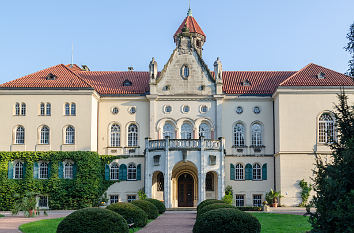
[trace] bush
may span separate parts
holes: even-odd
[[[103,232],[108,233],[128,233],[128,227],[127,223],[122,216],[112,211],[100,208],[85,208],[80,210],[79,210],[72,213],[66,217],[64,219],[58,226],[57,233],[88,233],[86,232],[95,233],[99,233]]]
[[[193,233],[213,233],[217,232],[238,233],[259,233],[261,230],[261,226],[259,222],[256,218],[249,214],[232,208],[222,208],[220,209],[211,210],[203,214],[197,219],[195,224],[193,228]]]
[[[232,205],[224,203],[215,203],[213,204],[212,204],[205,206],[197,212],[197,218],[203,214],[211,210],[223,208],[229,208],[238,209],[236,210],[240,211],[238,208]]]
[[[156,206],[148,201],[144,200],[135,200],[131,202],[134,205],[139,207],[144,210],[148,217],[148,219],[156,219],[158,216],[158,209],[155,207]]]
[[[155,205],[161,215],[163,213],[166,211],[166,207],[165,207],[164,203],[156,199],[149,198],[145,200],[148,201]]]
[[[221,200],[212,199],[208,199],[203,201],[197,206],[197,211],[198,211],[204,207],[205,206],[210,204],[219,203],[225,203],[225,202]]]
[[[147,224],[148,218],[147,214],[141,208],[130,203],[125,203],[121,202],[119,203],[112,204],[107,207],[107,209],[108,209],[115,212],[119,214],[129,223],[134,223],[134,225],[139,227],[143,227]]]

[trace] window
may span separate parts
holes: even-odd
[[[42,162],[41,164],[40,162],[39,171],[39,179],[47,179],[48,177],[48,163],[44,162]]]
[[[242,195],[236,194],[235,201],[236,199],[236,207],[240,207],[244,206],[244,195]]]
[[[21,104],[17,103],[15,105],[15,115],[18,115],[16,116],[20,115],[20,105]]]
[[[117,107],[113,107],[115,108],[112,108],[112,113],[114,114],[118,114],[119,110]]]
[[[185,79],[187,79],[189,76],[189,67],[187,65],[183,65],[181,69],[181,76]]]
[[[45,115],[45,105],[46,104],[42,103],[40,105],[40,115],[43,116]]]
[[[206,175],[206,191],[214,191],[214,177],[213,173],[209,172]]]
[[[65,115],[68,115],[66,116],[70,115],[70,105],[71,104],[67,103],[65,105]]]
[[[237,165],[236,163],[235,170],[235,180],[244,180],[244,168],[242,164],[238,163]]]
[[[190,107],[188,105],[184,105],[183,107],[182,105],[182,112],[184,113],[188,113],[190,111]]]
[[[26,105],[27,104],[23,103],[21,105],[21,115],[25,116],[26,114]]]
[[[120,145],[120,126],[117,124],[113,124],[111,127],[111,134],[110,132],[111,138],[111,147],[119,147]]]
[[[159,166],[160,164],[160,155],[155,155],[153,158],[154,166]]]
[[[253,180],[261,180],[261,166],[257,163],[256,162],[253,166]]]
[[[243,113],[243,108],[240,106],[239,105],[236,109],[236,113],[239,114]]]
[[[192,139],[193,130],[192,127],[189,123],[183,123],[183,125],[181,127],[181,139]]]
[[[166,113],[170,113],[172,111],[172,107],[170,105],[166,105],[164,108],[164,112]]]
[[[136,112],[136,108],[137,107],[134,106],[130,107],[129,112],[131,114],[135,114]]]
[[[136,180],[137,174],[137,170],[135,164],[131,163],[133,164],[129,164],[128,169],[128,179],[126,180]]]
[[[327,113],[325,113],[321,115],[319,119],[319,142],[322,143],[330,143],[334,141],[335,136],[334,119]]]
[[[127,195],[127,199],[128,203],[132,202],[132,201],[136,200],[136,195]]]
[[[245,130],[243,124],[239,123],[237,123],[234,127],[233,133],[234,139],[234,146],[239,147],[244,147],[245,145]]]
[[[200,108],[200,112],[202,113],[206,113],[208,111],[208,107],[206,105],[202,105]]]
[[[71,103],[71,115],[74,116],[76,115],[76,104],[75,103]]]
[[[41,208],[48,208],[48,196],[39,196],[38,199],[38,207]]]
[[[204,137],[206,139],[211,139],[211,130],[208,124],[204,123],[202,123],[201,125],[200,123],[199,130],[199,137]]]
[[[14,172],[14,179],[22,179],[24,174],[23,173],[23,163],[21,162],[17,162],[14,167],[15,167]]]
[[[73,163],[71,162],[65,162],[64,165],[64,179],[73,179]]]
[[[132,86],[132,82],[128,80],[126,80],[123,82],[123,86]]]
[[[130,124],[128,128],[128,146],[131,147],[138,146],[138,127],[134,124]]]
[[[110,195],[110,204],[118,203],[119,201],[119,195]]]
[[[51,105],[52,104],[48,103],[46,105],[46,115],[49,116],[51,115]]]
[[[157,191],[164,191],[164,177],[162,172],[159,172],[157,176]]]
[[[73,126],[69,126],[66,128],[66,132],[65,143],[68,144],[75,144],[75,130]]]
[[[260,207],[262,203],[262,195],[256,194],[257,195],[253,195],[253,206],[255,206]]]
[[[117,163],[113,163],[110,168],[110,180],[118,180],[119,178],[119,167]]]
[[[40,144],[49,144],[49,134],[50,136],[49,131],[50,133],[49,128],[48,126],[44,126],[41,128],[40,135]]]
[[[15,144],[24,144],[25,142],[25,130],[23,126],[18,126],[16,130],[15,140]]]
[[[262,146],[263,142],[262,141],[262,126],[258,123],[256,123],[252,125],[252,146]]]
[[[170,123],[165,123],[164,127],[163,128],[163,136],[164,138],[168,136],[169,137],[172,139],[176,138],[175,137],[175,127]]]
[[[259,114],[261,112],[260,107],[256,106],[257,107],[253,107],[255,108],[253,109],[255,114]]]
[[[209,155],[209,165],[212,165],[210,166],[215,165],[216,165],[216,156],[212,155]]]
[[[69,115],[75,116],[76,114],[76,104],[74,103],[65,103],[65,115],[67,116],[71,116]]]

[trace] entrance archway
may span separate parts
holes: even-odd
[[[178,207],[193,207],[194,203],[194,181],[193,177],[190,174],[186,173],[182,173],[178,178]]]

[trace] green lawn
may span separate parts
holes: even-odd
[[[4,215],[0,214],[0,217],[6,217]]]
[[[260,222],[262,226],[262,229],[261,233],[304,233],[307,231],[311,230],[311,226],[309,222],[308,221],[308,217],[307,217],[300,215],[279,214],[265,213],[249,213],[251,214],[257,218]]]

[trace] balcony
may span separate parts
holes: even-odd
[[[167,137],[166,139],[158,140],[151,140],[147,138],[146,139],[146,149],[150,151],[159,150],[217,150],[221,151],[222,149],[222,139],[216,140],[206,139],[202,138],[198,139],[170,139]]]

